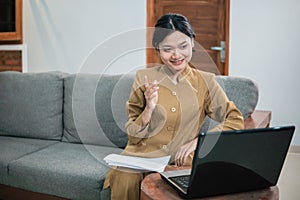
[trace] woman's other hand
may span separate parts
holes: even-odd
[[[188,158],[191,153],[195,151],[197,144],[197,138],[196,138],[191,141],[181,146],[177,152],[175,156],[175,165],[180,166],[181,166],[185,165]]]

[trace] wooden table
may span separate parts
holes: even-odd
[[[141,200],[180,200],[182,199],[175,190],[162,179],[161,178],[159,173],[152,173],[144,178],[141,185]],[[279,191],[277,186],[275,186],[267,189],[255,191],[225,195],[205,198],[200,198],[203,200],[278,200],[279,198]]]
[[[259,110],[255,110],[252,114],[251,116],[246,119],[245,120],[245,129],[260,128],[265,128],[269,127],[271,119],[271,113],[273,112],[269,111]]]

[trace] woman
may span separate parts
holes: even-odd
[[[194,31],[186,18],[179,14],[166,14],[159,19],[156,24],[152,42],[154,47],[160,55],[163,65],[137,71],[136,76],[129,99],[126,106],[128,113],[128,120],[126,124],[126,129],[128,136],[128,143],[123,154],[147,157],[155,157],[171,155],[170,163],[177,166],[190,165],[197,142],[197,135],[206,115],[221,123],[210,131],[222,130],[241,129],[244,127],[244,121],[240,112],[236,107],[233,102],[229,101],[224,92],[217,83],[213,74],[201,71],[190,67],[189,63],[192,57],[192,49],[194,46]],[[111,199],[139,199],[140,184],[145,175],[145,173],[117,168],[109,171],[104,184],[104,189],[111,188]]]

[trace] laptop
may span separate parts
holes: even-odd
[[[242,192],[267,188],[276,185],[290,145],[295,128],[295,126],[283,126],[275,127],[254,129],[236,130],[219,132],[205,133],[200,133],[198,137],[198,141],[191,169],[170,171],[161,172],[161,176],[169,184],[184,198],[198,198]]]

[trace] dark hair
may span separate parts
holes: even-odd
[[[152,42],[153,47],[157,50],[159,50],[158,47],[159,43],[163,41],[165,37],[172,33],[176,31],[179,31],[191,38],[195,38],[195,34],[187,18],[184,16],[180,14],[174,13],[169,13],[160,17],[156,23],[155,28],[153,35]]]

